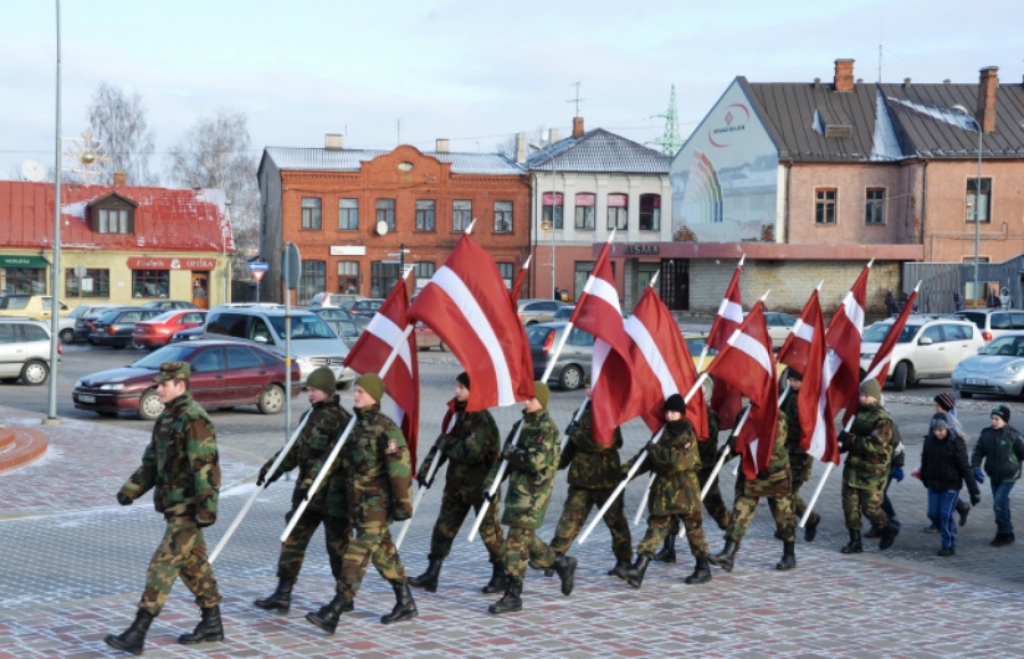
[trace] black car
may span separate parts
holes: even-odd
[[[136,322],[149,319],[159,315],[165,311],[157,308],[133,307],[123,307],[105,313],[92,323],[92,330],[89,335],[89,341],[94,345],[103,345],[112,347],[116,349],[122,349],[132,344],[134,327]]]

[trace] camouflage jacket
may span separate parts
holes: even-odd
[[[356,424],[339,454],[338,472],[331,480],[331,488],[343,487],[349,518],[356,527],[387,525],[394,521],[408,519],[412,513],[410,456],[404,435],[391,419],[380,413],[379,404],[355,410]]]
[[[791,488],[790,451],[786,441],[789,436],[787,418],[783,413],[778,415],[772,452],[769,457],[769,461],[767,470],[760,472],[755,479],[747,480],[742,468],[738,476],[737,491],[742,480],[742,491],[746,496],[755,497],[773,497],[789,493]],[[730,438],[731,446],[735,446],[734,439]]]
[[[351,419],[351,414],[340,406],[340,400],[336,394],[312,406],[299,437],[283,460],[272,480],[276,480],[280,475],[298,467],[299,473],[293,493],[293,507],[299,503],[322,469],[325,461],[337,440]],[[327,495],[327,487],[321,487],[309,505],[317,507],[323,506]],[[273,458],[266,465],[272,464]]]
[[[706,405],[709,431],[709,436],[704,440],[698,442],[698,449],[701,462],[701,471],[709,471],[713,469],[718,459],[718,442],[720,426],[720,421],[716,412]]]
[[[804,452],[801,443],[802,430],[800,424],[798,400],[799,396],[797,391],[790,390],[780,408],[780,416],[784,416],[787,424],[787,431],[784,443],[790,452]]]
[[[200,526],[210,526],[216,521],[218,496],[221,479],[215,429],[207,413],[193,400],[190,392],[186,392],[168,404],[154,425],[151,440],[143,455],[142,464],[122,487],[121,492],[134,500],[154,488],[154,507],[166,517],[193,517]]]
[[[465,413],[465,403],[456,403],[456,421],[451,433],[444,433],[440,435],[421,465],[418,473],[425,478],[433,460],[438,459],[437,454],[442,454],[440,459],[449,461],[445,482],[445,491],[471,492],[475,496],[479,494],[484,479],[500,458],[500,436],[492,415],[487,410]]]
[[[649,444],[645,449],[649,455],[637,471],[637,475],[652,470],[656,476],[651,488],[649,504],[651,514],[657,516],[684,514],[691,513],[695,505],[699,509],[700,503],[698,491],[696,503],[692,500],[693,494],[684,484],[689,480],[696,482],[696,477],[689,478],[686,472],[696,472],[702,469],[698,446],[699,442],[693,426],[688,420],[684,420],[666,424],[662,437],[657,444]],[[627,470],[636,458],[622,467]]]
[[[572,426],[568,434],[568,442],[560,457],[558,469],[569,467],[568,482],[571,486],[589,489],[611,489],[617,486],[620,480],[620,463],[619,450],[623,444],[621,430],[617,427],[613,434],[613,443],[609,448],[594,441],[591,434],[592,422],[592,404],[589,400],[577,423]]]
[[[844,474],[844,482],[851,487],[862,489],[874,487],[885,483],[889,475],[892,452],[892,421],[886,410],[879,405],[861,405],[850,431],[852,438],[845,442],[844,449],[849,452],[845,463]]]
[[[549,503],[560,454],[560,433],[545,408],[535,413],[524,413],[524,417],[512,427],[502,453],[502,458],[508,461],[507,475],[508,485],[504,501],[504,510],[501,523],[518,528],[536,529],[541,526]],[[488,488],[496,476],[498,468],[497,463],[486,478],[484,489]],[[520,425],[524,426],[514,446],[511,441]]]

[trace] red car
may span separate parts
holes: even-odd
[[[152,350],[167,345],[172,337],[176,332],[200,326],[205,322],[206,311],[193,309],[178,309],[167,311],[146,321],[140,321],[136,323],[132,334],[132,341],[134,345]]]
[[[286,367],[283,358],[258,346],[229,341],[197,340],[163,347],[126,367],[92,374],[84,377],[76,383],[72,396],[76,408],[95,411],[102,416],[116,416],[121,411],[137,413],[144,420],[155,420],[165,408],[159,397],[153,380],[163,362],[184,361],[191,365],[191,391],[195,400],[205,409],[229,409],[235,406],[255,404],[263,414],[276,414],[282,411],[289,398],[285,396],[285,379]],[[291,398],[301,393],[301,371],[297,362],[293,362],[291,379],[292,387]]]

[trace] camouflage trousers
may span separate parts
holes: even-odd
[[[731,513],[723,498],[719,484],[719,480],[717,476],[703,500],[703,507],[721,530],[726,530],[731,522]],[[701,490],[705,487],[714,468],[714,466],[702,470],[697,474]],[[679,517],[672,516],[668,532],[673,535],[678,536],[680,529]]]
[[[336,580],[340,577],[342,562],[345,550],[351,538],[351,526],[341,520],[334,520],[332,524],[323,506],[315,507],[311,504],[306,509],[288,537],[282,544],[279,557],[277,575],[279,579],[296,580],[301,570],[308,545],[320,524],[324,523],[325,542],[332,574]],[[287,517],[288,520],[295,511],[295,505]]]
[[[550,548],[557,553],[565,554],[584,526],[592,508],[604,506],[613,489],[592,489],[570,486],[562,514],[557,526],[555,535],[550,544]],[[604,516],[604,522],[611,534],[612,551],[618,561],[632,561],[632,543],[629,525],[625,515],[623,497],[619,496]]]
[[[709,556],[708,547],[702,526],[702,518],[699,508],[695,513],[684,515],[662,516],[649,515],[647,530],[643,539],[637,548],[638,555],[643,555],[652,559],[657,551],[671,531],[673,521],[678,529],[678,519],[682,519],[686,529],[686,536],[692,555],[696,558],[705,558]]]
[[[861,514],[865,517],[879,530],[888,527],[890,522],[889,517],[881,508],[884,497],[884,492],[886,481],[882,480],[875,486],[868,488],[855,488],[848,485],[844,478],[842,489],[842,503],[846,526],[849,530],[860,530],[862,526]]]
[[[775,496],[766,496],[769,508],[775,520],[778,537],[785,542],[791,542],[795,541],[796,518],[794,513],[792,498],[789,494]],[[727,530],[726,537],[739,543],[745,535],[754,516],[760,497],[737,494],[734,504],[732,523]]]
[[[371,561],[381,576],[394,586],[406,583],[405,569],[392,540],[389,528],[385,525],[356,526],[356,536],[349,543],[345,551],[340,576],[337,580],[336,592],[349,600],[354,600]]]
[[[445,490],[439,515],[432,533],[430,553],[427,557],[431,560],[444,560],[450,553],[454,539],[471,508],[479,514],[482,502],[482,487],[476,487],[472,493],[462,490],[449,491]],[[499,522],[498,505],[490,505],[479,530],[480,536],[488,552],[491,564],[500,564],[504,558],[504,535]]]
[[[538,537],[534,529],[515,527],[510,527],[505,543],[505,551],[504,566],[506,576],[522,581],[526,573],[529,562],[532,560],[536,567],[542,569],[552,567],[557,559],[554,551]]]
[[[178,576],[195,596],[197,604],[202,608],[209,608],[218,605],[222,600],[212,568],[207,559],[207,550],[203,533],[193,518],[173,517],[168,519],[163,539],[150,561],[144,590],[139,607],[155,616],[159,615]]]
[[[791,451],[789,455],[792,480],[791,492],[793,500],[794,513],[798,520],[806,513],[807,505],[804,499],[800,496],[799,492],[800,488],[810,480],[811,473],[813,465],[813,458],[805,452],[801,451]],[[814,519],[819,517],[817,513],[813,513],[810,519]]]

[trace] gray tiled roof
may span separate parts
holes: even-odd
[[[526,165],[527,170],[569,172],[623,173],[668,174],[672,157],[599,128],[587,132],[580,138],[567,138],[534,153],[528,159]]]
[[[266,147],[265,153],[281,170],[341,171],[359,171],[362,161],[367,161],[390,152],[386,150],[306,148],[292,147]],[[421,153],[452,165],[452,174],[517,175],[524,173],[524,169],[500,154],[472,153],[442,153],[427,151]]]

